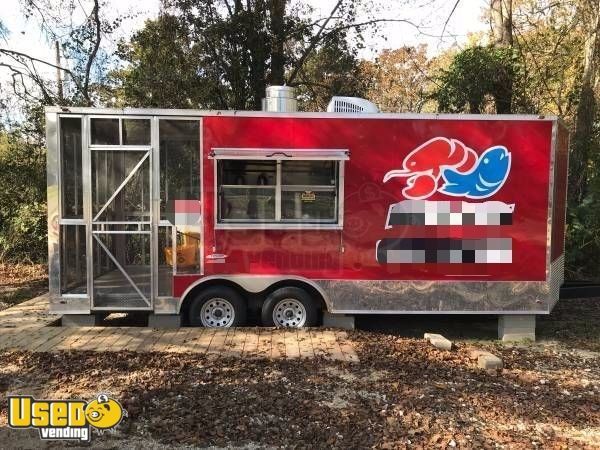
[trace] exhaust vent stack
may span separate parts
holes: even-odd
[[[263,102],[263,110],[270,112],[297,112],[297,101],[295,93],[295,88],[288,86],[268,86],[266,89],[266,96]]]
[[[327,108],[327,112],[356,113],[378,113],[379,111],[375,104],[365,99],[354,97],[345,97],[333,96]]]

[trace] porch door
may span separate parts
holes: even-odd
[[[153,306],[153,265],[155,257],[152,250],[154,228],[153,225],[152,186],[151,179],[153,159],[149,139],[146,145],[125,146],[122,139],[119,146],[90,145],[90,155],[91,177],[90,183],[91,197],[91,243],[93,263],[92,310],[151,310]]]

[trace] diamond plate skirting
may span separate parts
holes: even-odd
[[[532,312],[544,314],[549,312],[550,304],[550,290],[547,282],[478,282],[442,281],[414,281],[322,280],[317,282],[329,296],[328,306],[331,313],[422,313],[426,312],[439,313],[527,313]]]

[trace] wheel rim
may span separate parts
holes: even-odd
[[[293,327],[298,328],[305,325],[307,316],[306,310],[303,304],[297,299],[290,298],[279,301],[275,306],[273,312],[273,321],[276,327]]]
[[[203,305],[200,312],[200,316],[201,322],[204,327],[231,327],[235,319],[235,312],[233,306],[229,301],[222,298],[212,298]]]

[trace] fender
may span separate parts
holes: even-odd
[[[182,304],[192,290],[208,281],[215,280],[226,280],[235,283],[245,290],[252,293],[257,293],[265,290],[276,283],[287,280],[300,281],[309,285],[315,289],[323,298],[328,310],[332,310],[332,305],[329,297],[320,285],[314,281],[303,277],[290,275],[283,276],[281,275],[211,275],[197,280],[190,285],[184,292],[179,299],[176,308],[177,313],[180,314]]]

